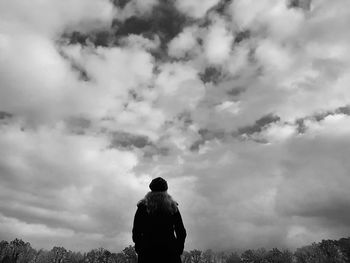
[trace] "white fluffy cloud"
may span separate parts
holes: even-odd
[[[0,1],[1,14],[0,23],[0,75],[2,80],[0,94],[1,110],[17,114],[33,122],[50,121],[56,118],[64,117],[75,111],[84,111],[80,94],[89,87],[83,83],[79,83],[77,76],[71,69],[69,63],[62,58],[58,51],[56,42],[58,35],[66,30],[77,29],[85,31],[92,30],[110,25],[114,14],[113,7],[110,2],[101,0],[97,1],[71,1],[63,3],[54,1],[34,1],[25,3],[21,1]]]
[[[0,96],[1,110],[11,112],[27,118],[32,121],[47,120],[57,116],[64,116],[74,109],[75,105],[68,105],[65,109],[66,101],[66,96],[73,97],[78,100],[75,95],[79,93],[82,89],[83,85],[78,82],[74,73],[69,69],[69,65],[60,56],[55,47],[53,42],[41,36],[28,34],[26,35],[2,35],[6,41],[5,45],[2,45],[2,53],[0,63],[0,73],[2,81],[2,87],[0,91]],[[41,110],[44,106],[45,111]]]
[[[168,50],[169,55],[170,55],[177,58],[182,58],[190,54],[195,51],[192,49],[199,49],[197,41],[198,33],[197,34],[198,29],[194,27],[190,27],[186,28],[177,36],[169,43]]]
[[[204,43],[206,57],[210,64],[222,64],[229,56],[233,39],[233,33],[228,30],[224,20],[219,19],[214,21],[208,30],[208,34],[206,35],[204,40],[205,44]]]
[[[86,93],[81,93],[86,102],[86,106],[93,111],[92,114],[96,113],[96,116],[103,117],[116,114],[123,110],[123,104],[128,98],[128,93],[131,89],[136,90],[143,86],[147,86],[153,75],[153,59],[150,54],[141,48],[136,47],[134,48],[101,48],[94,49],[88,48],[83,48],[79,45],[75,46],[70,45],[62,48],[65,53],[86,70],[87,74],[91,81],[85,85]]]
[[[164,111],[168,113],[170,118],[184,111],[195,109],[198,103],[204,95],[205,89],[202,82],[199,80],[198,71],[189,64],[183,63],[168,63],[170,64],[165,64],[160,67],[160,72],[155,82],[159,97],[158,104]]]
[[[197,115],[203,125],[220,127],[224,129],[232,129],[253,123],[256,119],[269,114],[275,114],[290,122],[319,112],[336,109],[349,103],[349,93],[344,85],[348,78],[348,59],[349,53],[344,47],[349,41],[342,26],[348,19],[349,8],[342,9],[336,17],[335,10],[341,9],[340,2],[335,2],[331,5],[317,2],[312,12],[307,13],[303,10],[288,8],[283,1],[266,0],[258,3],[247,1],[234,1],[231,6],[234,20],[238,25],[238,30],[248,30],[250,36],[234,46],[230,53],[224,53],[225,48],[219,49],[223,56],[213,56],[214,59],[225,58],[227,65],[223,70],[230,73],[234,80],[220,83],[209,93],[211,97],[216,96],[222,97],[222,101],[226,100],[228,85],[233,90],[245,89],[232,100],[240,101],[240,114],[229,116],[230,122],[222,121],[222,113],[216,116],[210,111],[214,118],[206,118],[208,111],[204,108],[202,113],[198,110]],[[294,20],[285,19],[288,15],[295,16]],[[330,25],[339,25],[336,30]],[[272,15],[271,12],[276,12],[280,15]],[[285,25],[285,21],[289,21],[290,25]],[[282,26],[276,30],[276,25]],[[219,41],[221,44],[229,42]],[[329,35],[333,36],[331,42]],[[293,27],[297,28],[289,32]]]
[[[0,10],[1,17],[0,22],[2,28],[20,31],[25,31],[30,32],[34,31],[54,37],[56,33],[66,29],[78,27],[82,30],[94,29],[103,26],[107,26],[111,23],[114,13],[114,9],[111,3],[106,0],[99,0],[95,1],[91,0],[71,0],[63,2],[51,0],[45,1],[36,0],[29,2],[24,2],[20,0],[9,1],[7,0],[0,0]]]
[[[298,34],[305,16],[301,10],[293,9],[287,7],[287,1],[269,0],[264,0],[257,2],[250,0],[246,1],[242,0],[232,1],[231,7],[233,18],[239,28],[243,30],[246,29],[257,31],[267,27],[268,32],[270,36],[280,40],[288,38],[294,37]]]

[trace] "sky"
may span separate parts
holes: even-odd
[[[17,237],[31,243],[33,247],[50,249],[54,246],[63,246],[70,250],[83,251],[101,247],[117,252],[131,244],[131,229],[137,202],[149,191],[148,186],[152,178],[160,176],[168,180],[169,192],[177,202],[188,234],[185,249],[238,250],[263,247],[295,248],[325,239],[335,239],[350,236],[350,139],[350,36],[348,28],[350,21],[350,2],[346,0],[287,0],[113,0],[0,0],[0,238],[9,241]]]

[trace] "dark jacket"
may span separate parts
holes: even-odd
[[[181,263],[181,259],[180,257],[184,249],[184,244],[186,236],[186,232],[179,210],[172,214],[163,211],[157,211],[151,214],[148,213],[145,203],[140,202],[138,206],[134,219],[132,234],[132,237],[135,244],[135,249],[138,255],[138,263]]]

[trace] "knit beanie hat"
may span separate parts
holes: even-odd
[[[158,192],[167,191],[168,187],[166,180],[160,177],[156,177],[158,178],[153,179],[150,184],[149,187],[150,188],[152,192]]]

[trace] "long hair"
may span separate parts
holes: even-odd
[[[141,203],[145,205],[148,213],[152,214],[158,211],[164,212],[166,213],[173,214],[177,212],[178,208],[177,209],[178,203],[165,191],[163,192],[148,192],[144,198],[138,203],[141,204]]]

